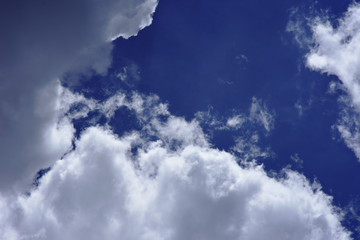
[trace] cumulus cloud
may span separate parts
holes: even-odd
[[[111,60],[112,44],[110,40],[120,36],[126,38],[137,34],[139,30],[151,24],[153,14],[157,4],[157,0],[107,0],[103,1],[87,0],[72,1],[68,0],[50,2],[38,0],[33,1],[5,0],[0,2],[0,28],[2,35],[0,42],[0,139],[1,164],[0,169],[0,191],[8,191],[16,182],[24,184],[24,178],[28,179],[30,174],[41,166],[45,167],[48,162],[59,158],[64,150],[70,143],[69,137],[70,128],[65,127],[65,123],[57,123],[58,113],[56,103],[58,99],[56,79],[68,71],[87,71],[91,69],[100,73],[105,73]],[[50,143],[43,136],[48,133],[55,137],[51,139],[63,139],[61,143]],[[67,128],[63,137],[63,127]],[[49,153],[43,154],[44,148]]]
[[[64,89],[60,92],[63,99],[62,111],[69,112],[62,117],[69,121],[86,115],[95,110],[100,111],[112,118],[117,108],[126,107],[136,112],[136,118],[141,122],[144,118],[149,124],[143,124],[141,130],[134,130],[120,136],[115,134],[108,123],[86,128],[74,142],[75,148],[59,159],[39,181],[39,185],[26,195],[12,194],[0,195],[0,239],[115,239],[120,236],[125,239],[289,239],[304,239],[329,240],[350,239],[349,234],[340,224],[341,212],[331,204],[331,197],[327,195],[318,187],[309,183],[304,176],[287,169],[283,177],[270,178],[260,165],[250,164],[244,167],[238,164],[239,159],[229,153],[212,148],[201,128],[195,120],[189,122],[182,118],[171,115],[156,96],[146,96],[134,93],[132,97],[124,98],[120,92],[106,102],[101,103]],[[73,106],[80,103],[87,106],[73,110]],[[161,116],[168,116],[163,121]],[[172,142],[178,147],[174,148]]]
[[[318,189],[313,189],[304,177],[294,172],[287,172],[285,178],[277,179],[269,178],[260,166],[243,168],[238,165],[235,158],[228,153],[206,147],[190,144],[181,149],[173,151],[163,145],[161,141],[154,141],[133,153],[132,146],[138,142],[140,136],[135,133],[119,138],[106,129],[98,127],[88,128],[76,143],[77,148],[60,161],[56,162],[51,171],[42,178],[39,188],[33,191],[30,196],[19,196],[11,202],[1,197],[0,206],[5,213],[0,220],[2,239],[115,239],[120,236],[125,239],[287,239],[350,239],[348,233],[341,227],[336,209],[331,205],[331,198]],[[135,158],[129,156],[135,153]]]

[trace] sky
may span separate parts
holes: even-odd
[[[258,240],[263,239],[327,240],[360,239],[360,94],[360,3],[348,0],[301,0],[208,1],[174,0],[67,0],[43,1],[2,0],[0,4],[0,100],[0,239],[10,240],[39,239],[127,239],[131,240],[224,239]]]

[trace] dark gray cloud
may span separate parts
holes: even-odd
[[[0,190],[8,189],[10,185],[29,177],[38,169],[47,165],[60,157],[66,148],[70,141],[68,133],[64,136],[57,125],[58,104],[56,79],[68,71],[78,71],[85,72],[91,68],[100,73],[105,73],[111,60],[110,55],[112,48],[111,39],[118,37],[128,38],[150,24],[157,4],[157,0],[107,0],[103,1],[89,0],[69,1],[71,0],[55,1],[33,0],[35,1],[5,0],[0,2],[0,28],[1,32],[0,45],[0,148],[1,155],[0,170]],[[43,135],[49,132],[61,134],[53,138],[54,142]]]

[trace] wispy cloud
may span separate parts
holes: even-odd
[[[252,99],[252,103],[250,109],[250,113],[249,117],[250,121],[261,123],[264,128],[268,132],[272,130],[274,126],[274,121],[275,114],[274,112],[270,112],[265,104],[260,100],[254,97]]]
[[[247,124],[256,124],[262,127],[266,132],[270,132],[274,128],[275,118],[275,111],[269,110],[267,105],[260,99],[253,97],[248,112],[243,113],[239,113],[234,110],[233,113],[228,116],[218,116],[216,113],[216,109],[210,107],[207,112],[197,112],[195,115],[198,121],[219,130],[235,130],[239,129]]]
[[[218,116],[215,109],[210,107],[207,112],[197,112],[195,115],[198,122],[207,129],[210,134],[210,138],[214,131],[227,131],[230,136],[234,139],[234,145],[228,148],[232,151],[244,162],[268,158],[274,156],[274,154],[269,147],[260,147],[261,138],[269,136],[275,125],[275,118],[276,116],[275,111],[269,109],[265,102],[260,99],[252,97],[248,112],[240,113],[237,111],[233,110],[231,114],[223,116]]]

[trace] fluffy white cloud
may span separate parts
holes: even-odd
[[[337,27],[335,27],[326,19],[316,18],[312,24],[313,38],[315,45],[307,56],[307,64],[310,68],[338,76],[350,94],[353,100],[353,103],[359,107],[360,101],[360,53],[360,4],[353,3],[349,8],[343,18],[338,20],[339,22]]]
[[[63,122],[57,125],[58,110],[56,104],[59,100],[55,80],[67,71],[86,71],[92,69],[100,73],[105,73],[111,60],[112,44],[110,40],[120,36],[126,38],[137,34],[139,30],[151,24],[153,14],[157,5],[157,0],[106,0],[102,1],[92,0],[58,0],[49,2],[40,0],[29,1],[13,0],[5,0],[0,2],[0,28],[1,32],[0,45],[0,150],[1,154],[0,177],[0,191],[6,191],[13,187],[15,183],[23,183],[28,180],[35,171],[41,167],[45,167],[59,158],[70,144],[69,135],[71,129]],[[54,139],[63,139],[58,142],[49,141],[44,135],[49,133]]]
[[[337,20],[336,28],[326,17],[317,17],[310,23],[313,34],[313,44],[309,52],[306,56],[306,60],[307,66],[311,69],[332,75],[336,75],[340,80],[345,90],[350,96],[350,100],[344,97],[339,100],[342,109],[339,121],[335,124],[335,128],[339,131],[347,146],[354,151],[360,161],[360,150],[359,146],[360,142],[360,124],[359,120],[360,112],[360,5],[357,3],[353,3],[342,18]],[[331,89],[333,89],[334,83],[332,83]]]
[[[62,90],[63,111],[70,109],[73,103],[86,103],[87,107],[79,112],[65,115],[69,118],[86,115],[86,109],[103,111],[104,115],[109,112],[106,106],[117,103],[117,108],[125,106],[136,111],[138,119],[151,119],[140,131],[133,131],[120,137],[115,135],[107,125],[87,128],[75,143],[76,147],[53,165],[51,170],[40,179],[40,185],[28,195],[0,195],[0,238],[12,240],[27,239],[115,239],[120,237],[124,239],[252,239],[299,239],[330,240],[350,239],[349,234],[340,224],[341,214],[331,203],[331,197],[323,193],[320,188],[312,185],[301,174],[287,170],[286,177],[270,178],[260,165],[253,164],[241,167],[237,162],[239,159],[228,153],[210,147],[203,132],[196,121],[187,122],[183,118],[171,116],[155,96],[148,97],[137,94],[126,100],[119,94],[101,104],[96,101]],[[161,122],[158,117],[165,114],[169,117]],[[178,147],[168,144],[174,141]],[[154,133],[155,139],[148,135]],[[110,112],[117,110],[112,108]]]
[[[331,198],[318,189],[313,189],[304,177],[294,172],[287,172],[287,177],[278,179],[269,178],[260,166],[241,168],[232,155],[218,150],[191,144],[172,152],[160,141],[155,141],[139,149],[136,154],[132,153],[132,147],[139,142],[140,135],[136,132],[118,139],[108,130],[97,127],[88,128],[76,143],[77,149],[55,164],[50,172],[44,176],[38,189],[32,191],[31,196],[19,196],[11,201],[5,198],[0,198],[0,207],[3,213],[0,219],[0,231],[2,239],[115,239],[121,236],[124,239],[288,239],[350,239],[347,232],[341,227],[338,214],[331,204]]]

